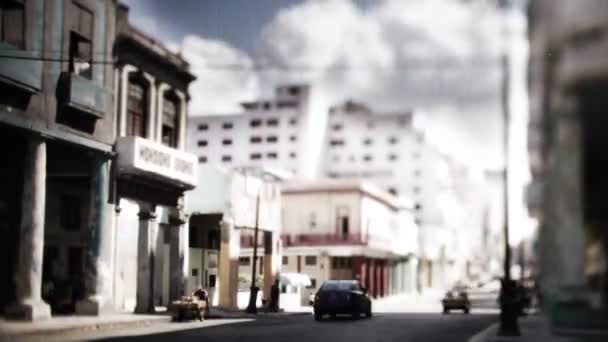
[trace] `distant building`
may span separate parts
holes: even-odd
[[[318,288],[323,281],[331,279],[358,279],[368,288],[371,295],[377,297],[416,290],[417,242],[418,227],[415,225],[411,206],[406,203],[402,203],[394,196],[370,184],[357,181],[326,180],[322,181],[295,181],[287,182],[282,185],[282,194],[283,228],[281,234],[283,246],[281,272],[308,274],[311,278],[313,288]]]
[[[311,177],[319,152],[315,152],[312,143],[313,137],[319,133],[319,125],[314,125],[319,119],[318,113],[312,113],[310,106],[310,87],[302,85],[284,85],[276,88],[275,97],[271,99],[247,102],[241,104],[243,111],[232,115],[197,116],[191,118],[189,141],[189,150],[197,154],[200,165],[217,164],[229,167],[247,167],[251,166],[280,168],[300,177]]]

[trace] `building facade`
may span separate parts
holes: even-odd
[[[116,206],[112,217],[115,240],[114,257],[117,261],[114,268],[114,304],[118,309],[143,313],[154,312],[155,306],[167,305],[170,301],[180,298],[186,291],[188,271],[188,221],[189,211],[186,193],[197,185],[197,161],[195,156],[185,152],[188,117],[188,86],[194,79],[187,62],[179,55],[171,52],[155,39],[143,33],[128,23],[128,7],[118,4],[116,23],[116,38],[113,49],[116,62],[114,72],[115,76],[114,91],[116,95],[115,112],[116,158],[112,176],[112,192]],[[133,247],[133,241],[137,241],[137,248]]]
[[[606,81],[608,77],[608,63],[605,57],[608,44],[607,32],[608,6],[603,0],[572,1],[537,1],[530,2],[529,15],[530,59],[529,64],[530,116],[528,142],[533,180],[528,189],[528,204],[531,212],[539,221],[539,234],[537,242],[539,281],[545,311],[555,332],[561,329],[597,329],[606,327],[608,300],[607,262],[608,240],[605,225],[608,220],[605,204],[605,195],[608,184],[605,176],[608,164],[604,134],[608,126],[604,112]]]
[[[296,181],[286,182],[282,188],[283,216],[282,245],[282,271],[290,273],[304,273],[311,277],[313,290],[317,288],[325,281],[332,279],[359,279],[375,298],[402,292],[415,291],[418,244],[418,228],[414,222],[413,209],[405,203],[401,203],[396,197],[368,183],[358,181],[326,180],[324,181]]]
[[[275,88],[275,98],[242,103],[243,112],[231,115],[212,115],[192,117],[189,136],[189,149],[198,156],[200,164],[217,164],[236,168],[254,166],[281,169],[300,177],[315,176],[320,152],[315,150],[314,137],[319,134],[319,125],[323,125],[321,113],[313,113],[311,106],[311,90],[309,86],[299,85],[286,85]]]
[[[252,246],[256,224],[258,228],[258,240],[260,245],[256,275],[260,275],[257,285],[262,292],[258,298],[268,301],[271,287],[277,278],[280,268],[281,245],[280,244],[282,203],[280,177],[270,171],[260,170],[241,170],[208,165],[200,166],[199,178],[204,187],[198,187],[190,196],[190,207],[192,214],[189,220],[190,229],[189,256],[189,288],[204,287],[210,292],[213,304],[224,308],[237,309],[239,288],[249,291],[250,281],[252,272],[251,268],[242,269],[241,258],[246,253],[240,247]]]
[[[4,158],[1,167],[0,223],[3,237],[0,248],[3,254],[0,306],[7,317],[31,320],[49,318],[52,312],[98,313],[111,302],[111,276],[104,271],[111,265],[111,236],[109,227],[112,204],[108,201],[111,160],[114,154],[113,69],[111,53],[115,34],[115,3],[111,1],[54,1],[29,0],[2,2],[3,27],[0,42],[3,52],[0,64],[0,133]]]

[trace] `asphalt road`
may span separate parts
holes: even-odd
[[[209,320],[203,323],[166,323],[147,328],[117,330],[110,334],[106,332],[104,337],[84,334],[69,339],[92,339],[96,341],[139,341],[143,342],[166,341],[234,341],[262,342],[277,341],[294,342],[329,341],[333,342],[346,341],[362,341],[371,342],[378,341],[421,342],[425,341],[432,342],[465,341],[497,320],[496,314],[454,314],[446,315],[431,313],[380,313],[369,319],[352,320],[348,318],[327,319],[316,323],[310,315],[271,317],[267,317],[252,321],[228,321],[222,322]]]

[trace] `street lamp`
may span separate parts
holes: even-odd
[[[255,223],[254,232],[253,256],[250,295],[248,306],[246,309],[247,313],[257,314],[257,297],[258,289],[256,285],[256,277],[257,269],[256,271],[257,259],[257,247],[258,243],[259,223],[260,194],[262,186],[260,185],[257,192],[256,201]]]
[[[516,292],[515,284],[511,278],[511,251],[509,243],[509,187],[508,183],[509,177],[508,173],[509,167],[509,110],[510,78],[509,59],[507,54],[504,54],[501,61],[503,74],[501,99],[503,112],[504,166],[503,198],[504,204],[504,276],[501,282],[500,303],[500,319],[499,336],[519,336],[518,317],[517,303],[515,302]]]

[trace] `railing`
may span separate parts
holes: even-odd
[[[359,235],[350,234],[346,235],[338,234],[298,234],[294,235],[284,234],[281,238],[284,246],[312,246],[335,245],[367,245],[367,239]]]
[[[118,169],[120,174],[127,174],[141,176],[160,181],[165,182],[188,189],[195,188],[197,181],[197,159],[195,155],[174,149],[140,137],[130,136],[118,138],[116,144],[116,150],[118,153]]]

